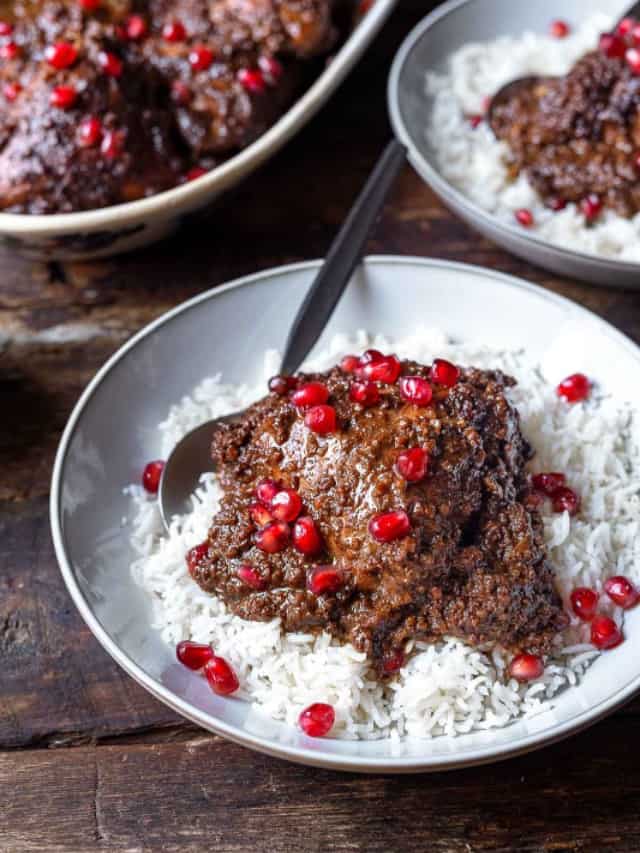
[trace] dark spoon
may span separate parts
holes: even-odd
[[[286,344],[281,369],[282,374],[292,374],[297,370],[322,333],[363,254],[367,239],[378,216],[388,192],[405,161],[407,149],[394,138],[384,151],[333,243],[293,322]],[[206,423],[186,435],[174,448],[166,462],[159,488],[159,505],[165,527],[169,525],[171,518],[186,511],[190,496],[195,489],[202,473],[213,469],[209,453],[213,432],[217,425],[231,422],[244,414],[240,411]]]

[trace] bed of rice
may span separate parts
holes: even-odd
[[[560,689],[576,684],[597,653],[588,642],[588,629],[575,621],[558,642],[558,648],[540,680],[523,687],[506,676],[507,655],[498,650],[485,654],[453,638],[437,645],[420,644],[396,678],[384,686],[372,677],[363,654],[324,635],[282,634],[277,620],[267,624],[246,622],[230,614],[222,602],[201,591],[186,573],[185,552],[204,538],[220,493],[214,477],[208,474],[193,497],[193,511],[173,521],[169,535],[164,535],[156,502],[138,486],[128,487],[133,505],[129,520],[132,545],[138,555],[132,566],[135,579],[153,598],[153,624],[169,645],[185,639],[209,643],[235,667],[241,682],[240,696],[255,703],[266,714],[294,725],[301,709],[313,701],[327,701],[335,707],[337,718],[332,734],[339,738],[428,737],[503,726],[518,716],[539,713]],[[531,470],[561,470],[582,497],[582,512],[577,518],[544,510],[545,538],[564,600],[576,585],[588,585],[600,589],[603,579],[619,572],[640,581],[640,498],[638,421],[633,413],[594,390],[588,402],[570,406],[563,402],[522,353],[494,351],[478,346],[453,344],[438,330],[419,330],[402,340],[369,339],[363,331],[350,339],[336,336],[327,352],[304,365],[308,369],[327,369],[348,352],[359,352],[371,345],[428,363],[438,355],[462,364],[499,368],[519,379],[519,386],[509,392],[521,415],[523,431],[537,451]],[[266,379],[277,371],[278,355],[270,351],[264,358],[264,380],[254,387],[225,385],[220,376],[207,379],[172,408],[159,428],[164,456],[182,435],[206,420],[240,409],[264,394]],[[622,624],[623,612],[603,601],[603,609]]]
[[[573,203],[558,213],[548,209],[523,174],[515,182],[510,180],[505,167],[509,147],[496,139],[485,121],[474,130],[466,117],[484,113],[485,100],[508,81],[531,74],[564,75],[584,53],[597,46],[600,33],[611,29],[613,22],[608,15],[598,14],[588,18],[564,40],[528,32],[519,37],[502,37],[490,42],[467,44],[452,55],[446,74],[428,72],[426,82],[426,93],[434,102],[426,130],[427,139],[435,153],[436,164],[443,177],[481,208],[509,224],[515,224],[514,212],[521,208],[531,209],[536,223],[528,230],[553,244],[590,254],[632,262],[640,262],[640,214],[629,220],[607,210],[591,227],[586,225],[584,216]]]

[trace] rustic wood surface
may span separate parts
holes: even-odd
[[[166,850],[273,851],[532,851],[640,851],[639,700],[571,741],[496,766],[442,774],[399,778],[350,776],[295,766],[247,751],[186,724],[125,676],[99,647],[75,611],[59,575],[49,535],[47,498],[53,454],[66,418],[86,382],[113,351],[144,324],[189,296],[233,277],[278,264],[322,255],[389,135],[383,92],[390,60],[403,35],[435,3],[405,0],[362,64],[320,116],[272,163],[196,227],[158,246],[119,259],[89,264],[42,265],[4,253],[0,259],[0,851]],[[434,256],[471,262],[518,274],[579,301],[640,342],[640,296],[557,279],[507,255],[455,219],[407,166],[371,242],[371,251]]]

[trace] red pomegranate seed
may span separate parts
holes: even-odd
[[[290,529],[288,523],[277,521],[268,524],[256,533],[255,540],[257,547],[261,550],[267,553],[278,553],[286,548],[290,538]]]
[[[544,665],[542,659],[538,656],[526,653],[522,653],[514,657],[511,662],[509,668],[509,672],[511,677],[522,683],[534,680],[541,677],[544,672]]]
[[[18,45],[15,42],[11,41],[0,46],[0,59],[8,61],[16,59],[19,55],[21,51]]]
[[[559,197],[555,197],[548,201],[547,205],[552,211],[558,212],[566,208],[567,203],[566,199]]]
[[[580,498],[571,488],[563,487],[556,490],[552,497],[552,502],[553,510],[558,513],[566,511],[572,516],[578,513],[580,506]]]
[[[360,358],[359,361],[360,367],[370,363],[380,361],[384,359],[385,357],[381,352],[375,349],[367,349]]]
[[[77,93],[74,87],[70,86],[57,86],[50,92],[50,103],[53,107],[66,110],[73,106],[77,97]]]
[[[295,548],[301,553],[307,556],[313,556],[321,552],[323,548],[323,541],[320,533],[315,523],[311,517],[304,516],[297,519],[293,528],[293,543]]]
[[[546,473],[541,473],[537,474],[532,477],[532,483],[535,489],[550,497],[554,495],[557,490],[565,485],[566,479],[564,473],[551,472]]]
[[[358,368],[359,364],[359,359],[354,355],[346,355],[341,361],[340,366],[342,371],[346,373],[353,373]]]
[[[271,378],[268,384],[269,390],[281,396],[285,396],[290,391],[297,387],[297,379],[292,376],[277,375]]]
[[[214,654],[204,667],[204,673],[211,688],[216,694],[224,696],[234,693],[239,687],[239,681],[237,675],[225,659]]]
[[[45,50],[45,58],[50,65],[59,70],[68,68],[76,62],[78,55],[78,50],[74,45],[68,42],[61,41],[47,47]]]
[[[621,35],[624,36],[628,35],[635,25],[636,23],[635,19],[628,17],[620,21],[616,29],[616,32]]]
[[[9,36],[13,33],[13,29],[14,29],[12,24],[6,21],[0,21],[0,36],[5,37]]]
[[[259,501],[252,501],[249,506],[249,513],[254,523],[259,527],[263,527],[273,521],[273,517],[268,507]]]
[[[177,659],[185,666],[194,671],[200,670],[214,655],[213,651],[210,645],[187,641],[183,641],[177,644],[176,651]]]
[[[484,116],[480,114],[476,114],[467,116],[467,120],[470,125],[472,129],[476,129],[484,120]]]
[[[206,541],[191,548],[186,555],[186,560],[189,573],[193,576],[200,563],[207,558],[209,547]]]
[[[635,47],[627,49],[625,55],[625,59],[627,64],[635,75],[640,74],[640,50]]]
[[[143,471],[142,478],[142,484],[146,491],[152,494],[156,494],[158,491],[162,474],[164,468],[165,462],[161,460],[157,460],[147,463]]]
[[[283,68],[280,62],[274,57],[265,55],[261,55],[258,60],[258,64],[268,81],[273,85],[279,80],[283,73]]]
[[[314,381],[301,384],[291,395],[291,400],[296,407],[301,408],[322,404],[326,403],[329,398],[329,390],[323,383]]]
[[[519,224],[525,227],[532,227],[534,223],[534,217],[532,213],[529,209],[523,208],[515,211],[514,215]]]
[[[640,45],[640,26],[637,22],[633,27],[629,35],[632,42],[636,47]]]
[[[143,39],[148,34],[148,26],[146,20],[140,15],[135,14],[128,17],[126,24],[126,35],[129,40],[135,41]]]
[[[3,94],[6,100],[10,102],[15,101],[19,94],[22,90],[22,86],[16,82],[11,82],[5,84],[3,88]]]
[[[269,505],[274,497],[281,489],[281,485],[272,479],[263,479],[257,483],[255,492],[257,499],[267,506]]]
[[[162,30],[162,36],[165,41],[174,43],[184,41],[186,37],[186,30],[181,21],[177,19],[173,19],[165,24]]]
[[[204,45],[200,45],[195,47],[190,51],[188,59],[192,69],[195,72],[207,70],[211,65],[213,63],[214,55],[213,51]]]
[[[304,733],[311,737],[322,737],[329,733],[335,722],[335,711],[331,705],[323,703],[314,703],[302,711],[299,717],[299,724]]]
[[[189,182],[196,180],[206,174],[208,170],[202,167],[195,166],[188,171],[186,175],[186,180]]]
[[[427,451],[419,447],[415,447],[402,452],[398,456],[395,463],[394,469],[399,476],[408,482],[418,482],[425,478],[427,473],[429,458]]]
[[[171,83],[171,95],[174,102],[183,105],[189,104],[192,98],[192,93],[189,87],[181,81],[176,80]]]
[[[619,645],[623,640],[623,635],[615,622],[611,618],[603,616],[597,616],[593,621],[591,625],[591,641],[594,646],[601,650],[611,649]]]
[[[369,523],[369,532],[377,541],[387,543],[398,539],[403,538],[409,534],[411,529],[410,519],[404,510],[397,510],[389,512],[378,514],[371,519]]]
[[[626,610],[635,606],[640,600],[640,592],[630,580],[623,576],[615,576],[608,579],[604,585],[604,589],[609,598],[617,605]]]
[[[302,501],[298,493],[292,489],[284,489],[276,493],[271,502],[270,507],[273,517],[279,521],[292,522],[298,517],[302,509]]]
[[[458,381],[460,374],[459,368],[450,362],[443,359],[435,359],[432,364],[429,373],[429,377],[432,382],[447,387],[453,387]]]
[[[81,121],[78,130],[78,142],[83,147],[92,147],[98,144],[102,137],[102,125],[100,120],[96,117],[87,117]]]
[[[564,398],[570,403],[575,403],[583,400],[590,394],[591,384],[588,378],[583,373],[576,373],[567,377],[558,385],[556,390],[558,395]]]
[[[560,39],[566,38],[570,32],[570,27],[567,22],[559,19],[552,22],[550,26],[550,33],[552,37]]]
[[[603,206],[601,199],[597,194],[591,194],[581,201],[580,207],[587,222],[593,222],[599,215]]]
[[[432,389],[427,380],[422,377],[416,376],[403,376],[400,381],[400,392],[403,399],[418,406],[427,406],[431,402],[433,394]]]
[[[405,656],[402,651],[398,651],[387,654],[384,658],[382,666],[384,674],[391,674],[400,670],[405,662]]]
[[[337,430],[337,418],[335,409],[329,405],[315,405],[306,412],[304,420],[306,426],[312,431],[320,435],[327,435]]]
[[[261,70],[257,68],[255,69],[250,69],[246,68],[238,71],[237,77],[240,83],[247,92],[260,94],[266,90],[266,80]]]
[[[572,592],[570,598],[572,608],[575,614],[582,620],[588,622],[592,620],[595,616],[599,597],[593,589],[585,587],[579,587]]]
[[[102,0],[79,0],[79,6],[86,11],[95,11],[100,7]]]
[[[108,131],[104,133],[100,149],[103,156],[109,159],[115,159],[121,152],[124,146],[124,134],[120,131]]]
[[[310,592],[317,596],[336,593],[342,587],[344,582],[342,574],[334,565],[319,565],[310,570],[307,576],[307,587]]]
[[[394,355],[389,355],[375,361],[367,363],[361,366],[359,375],[368,380],[380,382],[386,384],[392,384],[396,382],[401,372],[401,364],[398,358]]]
[[[600,36],[599,47],[600,51],[605,54],[608,58],[624,58],[627,48],[624,40],[618,36],[612,33],[605,33]]]
[[[352,402],[358,403],[365,407],[369,407],[378,403],[380,399],[380,393],[374,381],[356,381],[351,384],[349,391],[349,395]]]
[[[244,564],[238,568],[237,573],[238,578],[245,584],[254,590],[261,591],[265,589],[267,585],[266,579],[262,577],[256,569],[250,565]]]
[[[116,78],[121,76],[123,68],[122,60],[114,53],[106,51],[101,51],[98,56],[98,61],[103,72],[108,75]]]

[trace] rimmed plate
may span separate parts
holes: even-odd
[[[550,21],[560,17],[574,23],[603,10],[602,0],[538,0],[534,3],[515,3],[510,0],[449,0],[420,22],[408,36],[395,57],[388,84],[388,101],[391,119],[396,134],[407,147],[410,161],[418,173],[455,213],[485,236],[517,255],[548,270],[606,286],[640,287],[640,264],[595,256],[554,245],[520,227],[503,222],[474,203],[457,189],[440,173],[434,153],[426,137],[425,130],[432,104],[425,92],[425,76],[428,70],[443,72],[451,55],[465,44],[492,40],[501,35],[520,35],[528,31],[547,33]],[[629,7],[629,0],[611,0],[606,6],[607,13],[615,17]]]
[[[581,685],[559,695],[549,711],[499,730],[425,740],[358,742],[307,738],[297,730],[265,718],[241,701],[213,696],[204,680],[183,669],[150,625],[150,602],[128,572],[132,556],[123,520],[130,508],[122,486],[137,479],[145,462],[159,453],[157,426],[171,406],[203,378],[220,371],[228,382],[255,382],[260,374],[262,352],[282,345],[295,313],[320,262],[309,262],[266,271],[217,288],[174,309],[138,333],[108,361],[87,388],[70,417],[57,454],[51,490],[51,522],[55,548],[65,582],[83,618],[102,645],[127,672],[161,701],[205,728],[257,750],[302,763],[352,771],[407,772],[450,768],[497,760],[544,745],[585,727],[629,699],[640,686],[640,613],[632,613],[625,627],[627,642],[594,663]],[[318,346],[322,348],[333,334],[362,328],[394,337],[407,333],[420,323],[445,329],[456,339],[490,343],[493,347],[524,348],[540,363],[552,382],[579,368],[591,374],[606,391],[640,408],[640,388],[627,380],[640,370],[640,350],[629,340],[590,312],[524,281],[469,266],[418,258],[372,257],[355,274]]]

